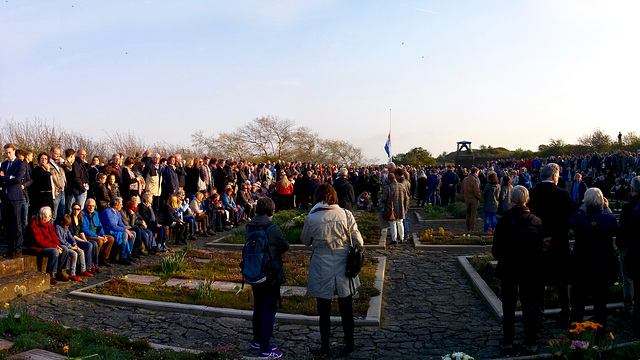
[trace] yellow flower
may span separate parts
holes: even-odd
[[[609,335],[612,340],[614,340],[614,336],[611,331]]]
[[[10,304],[8,303],[4,303],[4,307],[8,309],[10,306]]]
[[[69,349],[69,348],[68,346],[64,346],[63,348],[63,352],[66,353],[68,353]]]

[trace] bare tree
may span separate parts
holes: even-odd
[[[597,152],[601,152],[608,151],[613,143],[613,141],[611,137],[598,128],[591,133],[582,136],[577,139],[579,145],[583,145]]]

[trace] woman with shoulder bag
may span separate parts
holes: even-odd
[[[364,244],[352,213],[339,207],[336,192],[331,185],[325,183],[319,186],[315,194],[314,206],[306,217],[301,239],[305,245],[312,246],[312,252],[307,289],[309,295],[317,298],[317,302],[321,340],[321,347],[311,352],[316,355],[330,356],[330,338],[331,326],[330,322],[331,300],[337,295],[342,324],[345,336],[345,347],[339,357],[349,355],[354,349],[354,326],[352,298],[360,284],[358,275],[352,278],[346,275],[351,241],[355,246]]]
[[[408,208],[410,199],[409,194],[406,187],[396,181],[395,175],[390,173],[387,179],[388,184],[384,187],[381,200],[383,204],[393,210],[392,212],[393,216],[384,220],[387,220],[391,229],[391,245],[397,244],[398,240],[402,242],[404,238],[404,227],[403,222],[404,216]]]

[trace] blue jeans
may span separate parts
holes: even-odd
[[[253,340],[260,344],[260,351],[264,352],[268,352],[271,338],[275,321],[276,310],[276,306],[280,291],[280,286],[274,285],[256,284],[258,285],[252,285],[252,289],[254,297],[254,308],[252,320],[253,328]]]
[[[196,225],[196,223],[195,216],[191,215],[183,215],[183,220],[187,223],[189,224],[190,230],[189,234],[192,235],[195,233]]]
[[[46,272],[49,274],[53,274],[62,270],[62,269],[67,267],[68,257],[68,250],[63,248],[63,252],[61,253],[55,248],[45,248],[40,251],[40,254],[48,259],[47,263]]]
[[[141,237],[147,251],[157,248],[156,239],[155,241],[154,235],[152,231],[148,229],[140,229],[140,231]]]
[[[136,232],[131,232],[133,236],[129,237],[129,235],[125,232],[124,232],[122,237],[123,241],[121,245],[121,249],[120,256],[121,259],[126,259],[130,255],[133,248],[136,236]]]
[[[484,211],[484,232],[488,232],[490,229],[493,230],[495,229],[497,222],[497,214],[496,212],[492,212]]]
[[[85,259],[86,269],[91,269],[92,265],[98,265],[98,247],[97,242],[90,240],[86,242],[82,241],[77,241],[77,245],[84,251],[85,255]]]
[[[52,215],[52,219],[53,221],[57,220],[58,216],[62,216],[65,212],[65,206],[66,200],[65,193],[62,189],[54,199],[53,202]]]
[[[81,209],[84,209],[84,205],[87,197],[87,193],[86,191],[81,194],[77,195],[71,194],[67,194],[66,199],[66,213],[72,214],[71,208],[74,202],[76,202],[80,204]]]

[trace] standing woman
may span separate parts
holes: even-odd
[[[312,246],[312,253],[308,279],[307,292],[310,296],[317,298],[317,304],[321,337],[321,347],[313,351],[314,355],[330,355],[330,338],[331,326],[330,322],[331,300],[337,294],[345,340],[345,347],[339,357],[344,357],[354,350],[354,326],[352,297],[360,285],[359,276],[351,279],[346,275],[347,260],[350,248],[350,241],[356,244],[363,245],[363,241],[352,213],[339,207],[336,192],[330,184],[321,184],[315,194],[314,205],[305,221],[301,239],[305,245]]]
[[[484,232],[488,232],[495,229],[497,222],[497,213],[499,206],[500,185],[498,183],[498,178],[496,172],[490,172],[487,178],[487,183],[484,188],[483,192],[484,204],[483,202],[484,220]]]
[[[187,161],[185,172],[186,170],[184,191],[187,198],[191,198],[195,193],[199,191],[198,184],[198,180],[200,180],[200,174],[199,170],[200,164],[199,159],[194,159],[192,158]]]
[[[508,175],[502,176],[502,183],[500,187],[499,202],[499,208],[498,212],[502,214],[507,211],[513,206],[510,200],[510,193],[513,188],[511,184],[511,179]]]
[[[53,200],[57,194],[54,194],[54,188],[51,177],[49,160],[49,156],[45,152],[38,154],[38,164],[33,171],[33,185],[30,187],[34,196],[30,198],[32,211],[36,214],[42,207],[46,206],[53,209]]]
[[[125,202],[129,200],[134,196],[138,196],[140,187],[136,172],[132,169],[136,161],[132,158],[128,156],[124,162],[124,166],[122,170],[122,197]]]
[[[277,182],[276,189],[277,196],[278,202],[278,210],[289,209],[292,207],[292,203],[293,192],[294,188],[293,185],[284,172],[281,172],[281,180]]]
[[[613,237],[619,233],[621,228],[616,219],[609,211],[604,211],[608,206],[608,201],[604,198],[600,189],[594,187],[588,189],[584,195],[584,203],[586,207],[586,212],[579,211],[570,219],[569,224],[575,233],[575,242],[571,255],[572,268],[577,269],[572,276],[572,295],[571,322],[583,322],[586,299],[589,294],[593,295],[594,315],[594,320],[603,326],[602,333],[606,330],[607,320],[606,298],[609,292],[609,288],[618,278],[619,268],[613,243]]]
[[[404,238],[404,229],[403,220],[408,208],[410,200],[408,188],[395,180],[395,175],[390,173],[387,178],[388,184],[384,187],[381,199],[382,204],[386,204],[393,203],[394,209],[395,220],[388,221],[391,229],[391,245],[397,244],[398,240],[402,242]]]

